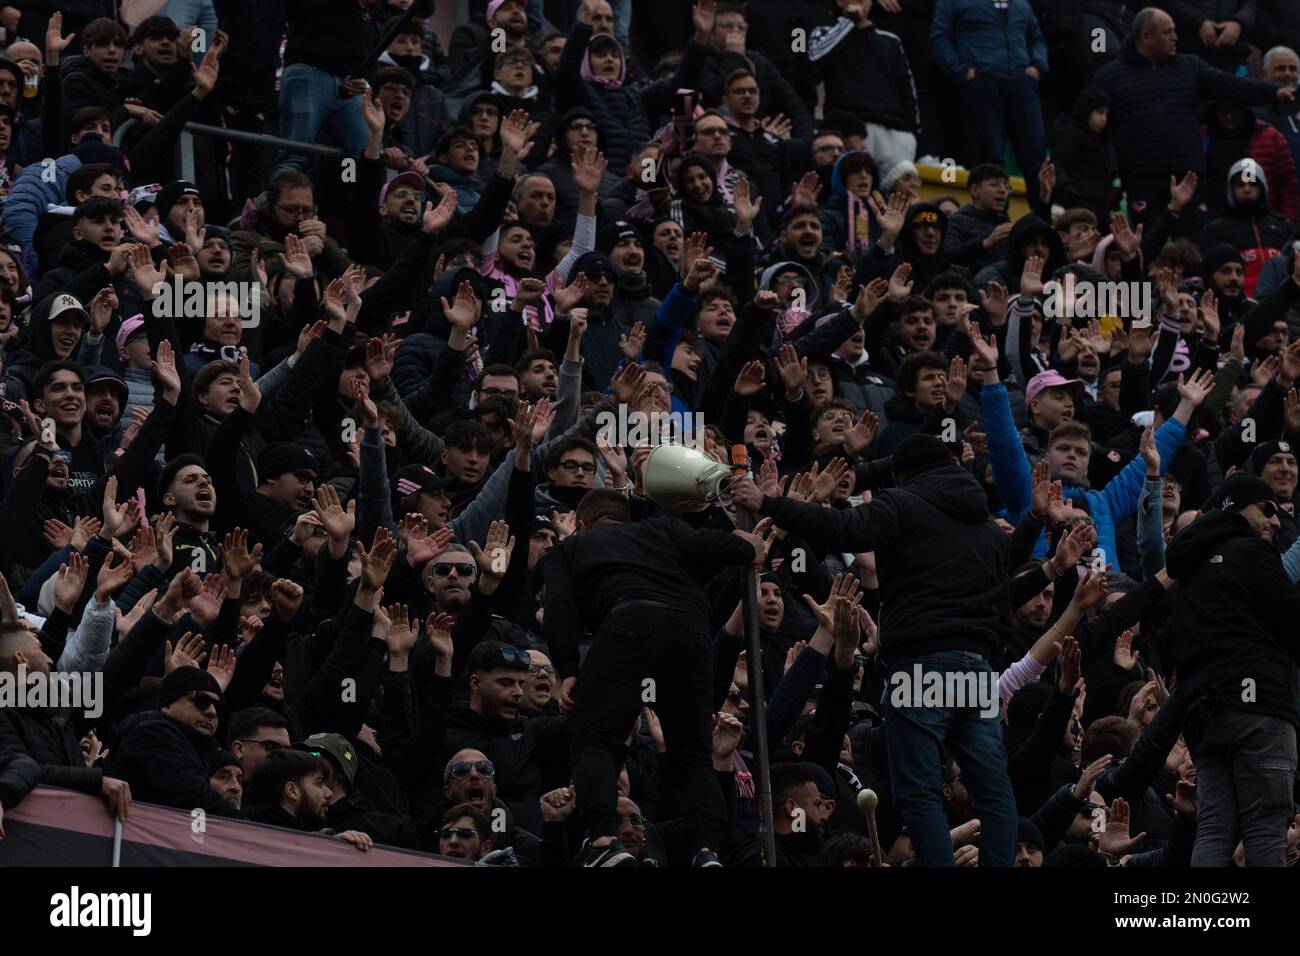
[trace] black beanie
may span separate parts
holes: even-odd
[[[158,689],[158,708],[165,707],[191,692],[197,691],[215,694],[219,699],[224,695],[215,677],[207,671],[188,666],[176,668],[164,677]]]
[[[1271,486],[1257,476],[1241,472],[1234,474],[1225,481],[1214,498],[1214,506],[1219,509],[1238,511],[1254,503],[1266,500],[1277,505],[1277,497]]]
[[[940,438],[927,434],[917,433],[906,438],[895,450],[892,457],[892,472],[907,478],[924,469],[939,464],[952,463],[954,459],[946,444]]]
[[[234,766],[242,768],[242,764],[239,758],[231,752],[224,750],[218,750],[207,757],[208,775],[214,774],[226,766]]]
[[[1287,453],[1295,454],[1295,449],[1289,442],[1282,440],[1260,443],[1252,454],[1251,462],[1252,470],[1256,476],[1260,475],[1267,462],[1274,454]]]
[[[1045,850],[1045,843],[1040,830],[1030,818],[1020,816],[1018,826],[1018,843],[1028,843],[1036,846],[1041,850]]]
[[[635,239],[641,242],[642,236],[633,225],[625,221],[619,221],[610,224],[599,231],[596,238],[595,251],[608,255],[618,243],[626,239]]]
[[[320,466],[314,454],[308,449],[298,444],[290,442],[275,442],[266,446],[256,460],[257,477],[259,482],[274,479],[286,473],[304,470],[319,474]]]
[[[165,185],[156,196],[155,204],[158,214],[159,222],[166,223],[173,205],[184,195],[197,195],[202,203],[202,196],[198,188],[193,183],[182,180],[176,180]]]
[[[1239,250],[1227,243],[1215,243],[1202,251],[1201,275],[1208,283],[1215,272],[1225,264],[1233,262],[1244,265],[1244,261]]]

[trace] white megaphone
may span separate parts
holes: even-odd
[[[659,444],[652,450],[643,467],[642,483],[647,496],[657,504],[672,511],[683,512],[703,511],[721,496],[732,471],[728,465],[717,462],[690,446],[674,444]]]

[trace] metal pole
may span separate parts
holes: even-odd
[[[761,634],[758,617],[758,570],[753,566],[746,566],[742,578],[742,596],[747,644],[747,663],[749,686],[752,698],[750,708],[753,740],[757,766],[755,775],[759,817],[759,843],[765,867],[776,867],[774,815],[770,779],[770,764],[765,713],[766,709],[762,665]],[[743,445],[733,445],[732,450],[733,475],[749,474],[747,448]],[[737,528],[744,531],[752,531],[755,522],[752,512],[738,507],[735,512]]]
[[[300,154],[318,156],[328,159],[337,159],[344,155],[341,149],[322,144],[301,142],[263,134],[234,129],[228,129],[212,125],[191,122],[184,125],[187,133],[209,136],[219,140],[247,144],[264,147],[273,147]]]
[[[182,131],[180,138],[181,179],[191,183],[195,181],[196,167],[194,151],[194,137],[192,132],[187,129]]]
[[[112,868],[120,868],[121,847],[123,832],[123,827],[120,817],[114,816],[114,829],[112,855],[112,860],[111,864]]]

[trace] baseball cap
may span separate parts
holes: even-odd
[[[145,324],[142,314],[137,314],[123,321],[116,337],[117,348],[122,349],[138,331],[143,333]]]
[[[419,492],[441,492],[453,483],[453,479],[441,477],[426,466],[417,464],[403,467],[395,472],[392,479],[393,494],[399,498],[404,498]]]
[[[1028,383],[1025,390],[1026,403],[1030,402],[1044,389],[1057,387],[1072,386],[1076,393],[1084,386],[1081,379],[1067,379],[1054,369],[1050,369],[1034,376]]]
[[[379,202],[383,204],[390,190],[396,188],[400,185],[413,188],[422,194],[426,191],[424,178],[415,172],[407,171],[398,175],[384,184],[379,195]]]
[[[77,298],[67,293],[56,296],[48,315],[48,321],[52,323],[65,312],[74,311],[80,314],[83,322],[89,322],[89,314]]]
[[[129,398],[129,391],[125,379],[119,374],[106,366],[93,365],[84,368],[85,385],[87,393],[92,385],[109,385],[117,394],[120,404],[124,406]]]
[[[334,733],[316,733],[293,745],[295,749],[301,750],[317,757],[329,755],[341,769],[350,786],[354,780],[357,770],[357,757],[354,749],[344,736]]]
[[[138,212],[143,212],[156,204],[158,194],[162,189],[161,184],[154,183],[136,187],[129,192],[127,199],[127,205],[134,207]]]

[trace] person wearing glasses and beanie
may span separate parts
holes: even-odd
[[[1240,837],[1244,843],[1245,866],[1284,866],[1287,858],[1287,829],[1294,816],[1293,791],[1297,762],[1296,666],[1300,663],[1300,597],[1272,541],[1279,531],[1278,500],[1272,485],[1255,475],[1237,473],[1226,480],[1213,500],[1213,506],[1172,539],[1166,553],[1166,571],[1178,584],[1172,620],[1179,650],[1178,691],[1186,709],[1183,733],[1197,770],[1197,831],[1191,866],[1227,867]]]
[[[224,691],[222,685],[211,672],[190,666],[174,668],[163,678],[158,691],[158,709],[132,715],[124,721],[110,750],[107,773],[128,782],[134,798],[188,811],[198,808],[215,815],[242,817],[243,813],[211,787],[208,759],[220,749],[214,737],[219,723]]]

